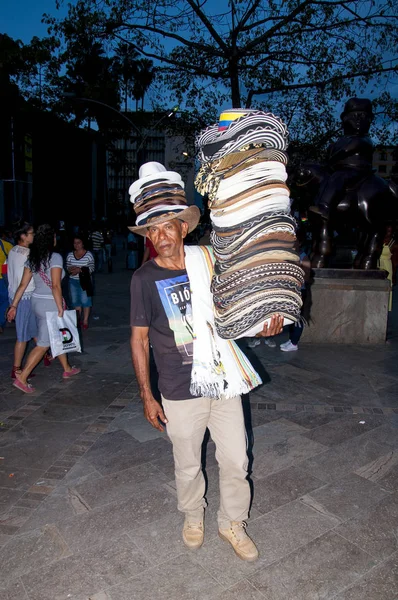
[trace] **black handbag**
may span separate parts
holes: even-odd
[[[84,291],[86,291],[87,296],[89,297],[93,296],[93,289],[91,276],[90,271],[88,267],[82,267],[80,272],[79,275],[79,279],[81,287]]]

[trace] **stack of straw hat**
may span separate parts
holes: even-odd
[[[231,109],[221,114],[219,123],[204,130],[197,138],[198,157],[202,165],[195,182],[197,190],[203,195],[208,195],[213,228],[211,240],[216,260],[212,285],[215,313],[215,323],[219,335],[227,340],[258,334],[273,314],[283,315],[285,325],[299,320],[302,302],[301,290],[304,280],[295,246],[295,222],[290,213],[290,193],[286,183],[287,145],[288,131],[281,119],[270,113],[255,110]]]
[[[184,183],[179,173],[167,170],[165,166],[160,163],[152,161],[142,165],[139,170],[139,178],[129,187],[130,200],[133,204],[136,215],[136,225],[128,228],[133,232],[145,236],[148,227],[160,224],[178,218],[188,223],[188,231],[191,232],[198,224],[200,217],[200,212],[197,206],[188,206],[184,190]]]

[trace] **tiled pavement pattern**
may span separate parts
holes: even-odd
[[[181,539],[182,516],[177,512],[171,447],[165,435],[153,430],[143,418],[129,356],[128,332],[128,290],[130,274],[121,269],[123,256],[120,252],[120,269],[97,277],[97,296],[92,326],[84,336],[84,354],[75,356],[72,363],[82,365],[83,374],[70,381],[62,381],[59,364],[37,368],[34,383],[39,391],[28,398],[12,387],[9,380],[14,331],[10,328],[0,339],[0,424],[0,597],[4,600],[244,600],[398,600],[398,338],[393,327],[391,342],[384,347],[335,347],[302,345],[297,353],[287,354],[262,346],[254,351],[265,371],[265,384],[244,402],[248,433],[254,495],[249,530],[261,550],[259,562],[243,564],[217,535],[216,514],[218,499],[217,470],[212,441],[207,444],[206,469],[208,484],[205,545],[197,552],[186,551]]]

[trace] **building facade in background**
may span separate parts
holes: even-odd
[[[107,150],[108,211],[109,221],[118,221],[126,219],[131,223],[136,219],[129,201],[128,191],[132,182],[138,178],[139,167],[146,162],[155,161],[163,164],[170,170],[178,171],[184,180],[187,199],[188,204],[195,203],[194,181],[195,171],[193,151],[189,151],[184,137],[171,135],[166,127],[167,123],[167,115],[159,120],[159,114],[143,112],[136,113],[130,112],[125,114],[134,123],[138,123],[125,136],[114,141]],[[159,124],[154,128],[152,123]]]
[[[106,150],[97,132],[84,130],[64,121],[48,112],[26,108],[15,113],[0,116],[0,225],[9,225],[21,218],[37,224],[45,222],[55,224],[61,220],[70,223],[86,224],[106,215],[107,207]]]
[[[373,166],[376,170],[377,174],[381,177],[386,179],[390,179],[395,176],[396,178],[398,175],[398,146],[384,146],[382,147],[377,147],[373,155]]]

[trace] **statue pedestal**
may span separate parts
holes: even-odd
[[[309,324],[303,329],[302,342],[344,344],[385,344],[386,337],[390,283],[386,278],[387,272],[376,270],[332,269],[313,269],[314,278],[311,287],[311,298],[310,319]]]

